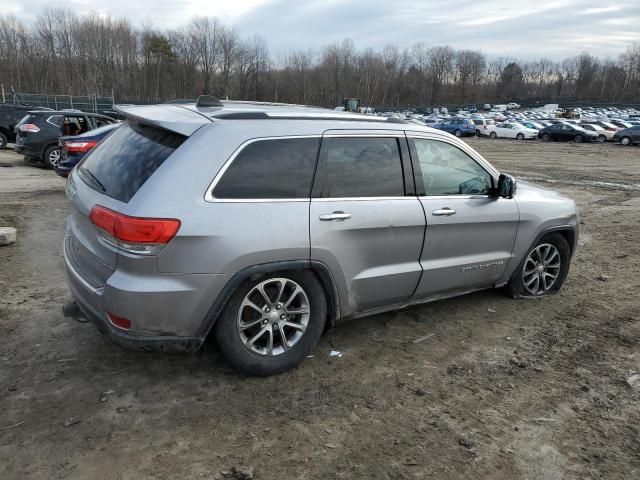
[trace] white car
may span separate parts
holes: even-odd
[[[476,136],[490,136],[491,132],[495,131],[496,125],[495,121],[493,119],[485,118],[473,118],[470,120],[475,124],[476,132]]]
[[[520,107],[520,105],[516,103],[512,102],[511,102],[507,104],[507,108],[510,109],[519,109]]]
[[[608,130],[599,125],[595,124],[586,123],[579,125],[586,130],[592,131],[598,134],[598,139],[600,142],[611,141],[616,131]]]
[[[502,122],[504,123],[497,124],[495,130],[490,133],[490,138],[509,138],[521,140],[537,138],[538,134],[538,130],[531,129],[514,122]]]

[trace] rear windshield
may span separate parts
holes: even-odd
[[[168,131],[146,126],[126,123],[110,135],[79,164],[78,170],[83,180],[93,188],[115,199],[127,203],[139,189],[174,151],[183,143],[186,137]]]

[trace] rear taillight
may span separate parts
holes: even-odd
[[[64,148],[69,152],[79,152],[81,153],[89,151],[97,145],[97,141],[84,141],[80,142],[76,141],[68,141],[64,143]]]
[[[90,211],[90,221],[105,232],[104,240],[114,246],[127,252],[145,255],[153,255],[159,253],[162,249],[176,234],[182,223],[176,219],[141,218],[124,215],[99,205],[95,205]]]
[[[37,125],[33,124],[23,124],[18,127],[18,129],[22,132],[27,132],[36,133],[40,131],[40,129]]]
[[[107,313],[110,322],[114,325],[122,329],[129,330],[131,326],[131,322],[130,320],[123,317],[118,316],[111,313]]]

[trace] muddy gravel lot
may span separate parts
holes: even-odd
[[[63,181],[50,171],[25,165],[12,151],[0,152],[0,161],[14,166],[0,168],[0,224],[18,227],[18,243],[0,249],[0,479],[215,479],[240,466],[257,479],[640,479],[640,372],[640,329],[640,148],[609,145],[563,144],[472,139],[468,141],[501,170],[552,187],[577,200],[581,211],[580,247],[564,288],[557,296],[539,300],[512,300],[500,291],[487,291],[368,318],[342,322],[325,334],[314,357],[292,372],[269,378],[250,378],[233,372],[211,342],[195,356],[166,356],[122,350],[103,337],[93,325],[63,318],[60,306],[70,298],[63,276],[62,244],[67,207]],[[332,349],[342,351],[341,358],[328,358]]]

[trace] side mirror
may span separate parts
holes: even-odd
[[[517,184],[515,179],[513,176],[505,174],[500,174],[496,191],[496,195],[500,197],[507,198],[513,198],[516,192],[517,188]]]

